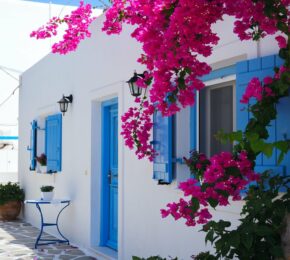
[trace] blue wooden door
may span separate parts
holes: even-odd
[[[107,246],[117,250],[118,224],[118,110],[117,103],[109,107],[109,132],[108,130],[109,138],[109,161],[108,165],[109,167],[108,174],[109,196],[109,205],[108,224],[109,222],[108,231],[108,237]]]

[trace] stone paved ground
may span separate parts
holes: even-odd
[[[35,240],[39,233],[38,229],[28,224],[21,221],[11,222],[6,222],[0,221],[0,259],[3,260],[41,260],[39,259],[48,260],[58,260],[56,259],[67,260],[73,259],[82,260],[90,260],[97,259],[87,255],[82,251],[76,247],[62,244],[41,246],[37,249],[34,249]],[[41,238],[54,239],[51,235],[46,234]]]

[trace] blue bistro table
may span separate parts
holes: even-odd
[[[25,204],[35,204],[37,209],[38,209],[40,214],[41,220],[41,227],[40,232],[35,243],[35,250],[38,246],[43,245],[45,245],[59,243],[67,243],[69,246],[69,240],[60,232],[58,224],[59,217],[61,213],[65,208],[69,206],[70,202],[70,200],[66,199],[56,199],[49,201],[38,199],[40,200],[25,200]],[[63,205],[60,209],[57,216],[56,221],[55,223],[45,223],[44,220],[42,211],[40,205],[44,205],[45,204],[56,205],[61,204],[59,205]],[[44,227],[48,227],[46,226],[56,226],[58,232],[62,239],[42,239],[41,236],[42,236]]]

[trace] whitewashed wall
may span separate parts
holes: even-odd
[[[22,83],[20,91],[20,141],[20,158],[19,162],[20,180],[28,199],[39,197],[39,187],[44,184],[54,184],[56,197],[71,197],[72,203],[63,214],[61,221],[63,233],[69,237],[72,242],[86,248],[92,248],[97,252],[117,257],[112,250],[105,250],[98,247],[100,230],[100,206],[101,143],[100,136],[101,122],[100,105],[102,101],[115,97],[119,97],[119,114],[124,112],[134,103],[125,82],[131,77],[134,70],[144,71],[136,62],[141,48],[130,36],[128,27],[120,36],[108,36],[100,31],[102,18],[94,23],[92,38],[81,43],[77,52],[64,56],[50,55],[22,74]],[[204,250],[204,234],[199,232],[200,227],[187,228],[182,221],[176,222],[169,218],[162,220],[159,212],[168,202],[177,201],[181,194],[178,190],[176,179],[170,186],[159,186],[152,179],[152,165],[145,160],[139,161],[132,152],[123,146],[123,139],[119,137],[119,239],[118,258],[126,260],[135,255],[146,257],[151,255],[170,256],[177,256],[181,259],[190,259],[191,255]],[[30,122],[34,119],[58,112],[57,102],[63,95],[74,94],[74,101],[63,118],[62,172],[52,175],[29,172],[29,153],[25,150],[29,142]],[[230,64],[241,59],[254,58],[258,55],[267,55],[277,52],[277,45],[269,38],[259,44],[248,42],[242,43],[225,28],[230,28],[231,20],[226,19],[226,24],[217,24],[216,29],[221,32],[222,38],[220,46],[216,47],[214,54],[208,61],[216,68]],[[181,157],[189,153],[189,110],[184,110],[177,118],[177,156]],[[214,213],[216,218],[230,219],[236,224],[241,203],[236,203],[230,207],[219,209]],[[25,206],[25,219],[35,225],[38,225],[39,217],[34,207]],[[185,167],[177,165],[178,180],[184,179],[189,174]],[[233,78],[217,79],[217,81],[226,81]],[[52,217],[51,209],[47,214]]]

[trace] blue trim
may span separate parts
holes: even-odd
[[[225,67],[220,69],[214,70],[209,74],[202,77],[201,78],[202,81],[207,81],[219,78],[222,78],[227,76],[236,74],[236,65],[230,65],[232,66]]]
[[[196,150],[197,148],[197,111],[196,104],[190,108],[190,150]]]
[[[36,167],[36,163],[37,147],[37,121],[35,120],[34,119],[31,123],[30,143],[30,146],[27,148],[30,152],[30,171],[34,171]]]
[[[19,139],[18,136],[0,136],[0,140],[18,140]]]
[[[118,98],[115,98],[102,102],[101,107],[102,132],[101,133],[101,163],[102,161],[101,170],[101,203],[100,226],[100,246],[106,246],[109,238],[109,232],[108,234],[109,226],[109,201],[110,198],[109,193],[109,188],[108,173],[110,164],[109,157],[109,139],[110,135],[108,134],[110,129],[109,128],[110,121],[109,114],[109,110],[112,105],[118,104]]]
[[[168,127],[168,146],[169,151],[168,152],[168,166],[169,166],[167,178],[166,178],[165,182],[170,183],[172,182],[173,176],[173,116],[171,116],[167,119],[169,120]]]

